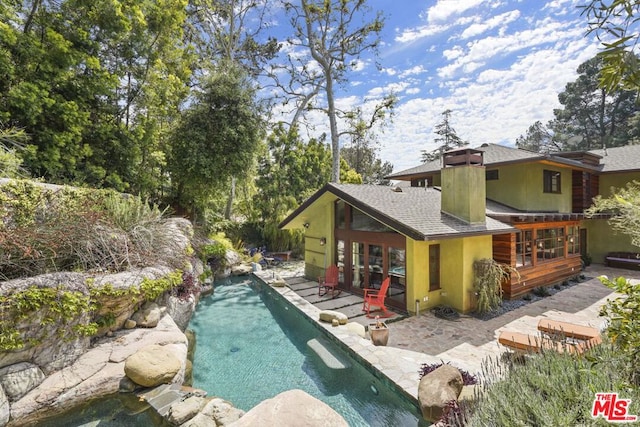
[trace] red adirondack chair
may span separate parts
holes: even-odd
[[[330,292],[332,298],[340,294],[341,290],[338,289],[339,281],[339,272],[338,268],[335,264],[331,264],[325,271],[325,276],[318,277],[319,291],[319,296],[323,296]]]
[[[378,307],[382,310],[383,314],[381,317],[389,317],[393,315],[393,313],[390,313],[386,308],[384,303],[386,296],[390,283],[390,277],[387,277],[382,283],[381,288],[378,290],[372,288],[368,288],[364,289],[364,302],[362,311],[366,311],[369,318],[374,317],[370,315],[371,307]]]

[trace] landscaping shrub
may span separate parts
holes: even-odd
[[[546,297],[551,295],[549,290],[548,288],[543,286],[541,286],[534,288],[532,291],[533,294],[538,297]]]
[[[613,281],[602,275],[600,279],[602,283],[616,292],[625,295],[625,297],[609,300],[602,308],[600,314],[609,318],[607,333],[613,343],[627,360],[629,368],[629,379],[635,386],[640,386],[640,286],[634,285],[624,277],[619,277]]]
[[[456,424],[471,426],[547,426],[610,425],[601,418],[595,420],[591,418],[591,410],[596,392],[616,392],[623,398],[632,400],[629,410],[629,414],[640,414],[640,392],[638,388],[632,388],[626,380],[625,374],[628,370],[627,359],[618,353],[614,347],[607,343],[592,349],[581,357],[549,351],[527,357],[523,364],[513,363],[501,365],[495,360],[487,362],[483,370],[483,377],[492,378],[499,377],[503,379],[484,387],[476,402],[462,409],[466,412],[461,418],[467,420],[466,424]]]
[[[473,266],[474,272],[474,289],[477,296],[477,303],[476,312],[483,314],[495,310],[501,306],[503,293],[502,286],[502,282],[513,273],[518,272],[510,266],[498,263],[491,259],[481,259],[474,262]]]

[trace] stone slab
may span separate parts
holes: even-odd
[[[346,358],[340,354],[338,349],[333,346],[330,342],[320,336],[319,338],[312,339],[307,342],[308,347],[315,352],[330,369],[338,370],[347,369],[352,365]]]

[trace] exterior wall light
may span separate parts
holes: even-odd
[[[320,239],[320,245],[323,246],[326,244],[326,239],[327,238],[323,237],[321,238]]]

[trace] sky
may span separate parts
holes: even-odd
[[[349,76],[349,83],[338,89],[337,105],[344,108],[358,106],[370,107],[392,90],[398,98],[392,122],[379,133],[380,158],[393,164],[395,172],[419,165],[422,151],[436,149],[434,127],[442,121],[444,110],[451,110],[450,123],[460,137],[474,147],[487,142],[513,146],[517,137],[526,133],[528,127],[538,120],[545,124],[553,117],[553,108],[559,108],[558,94],[564,90],[566,84],[575,80],[577,66],[598,54],[599,42],[586,34],[587,18],[580,15],[577,5],[587,1],[567,0],[368,0],[371,9],[382,11],[385,19],[377,61],[379,69],[371,55],[364,55]],[[327,118],[318,115],[310,119],[316,122],[315,131],[329,133]]]

